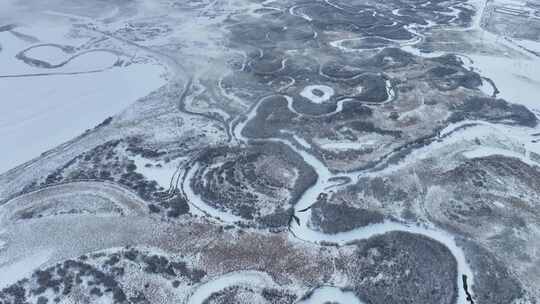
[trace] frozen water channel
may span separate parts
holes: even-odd
[[[214,293],[218,292],[230,287],[237,286],[241,286],[255,288],[271,287],[276,285],[268,274],[256,271],[243,271],[239,272],[235,272],[224,275],[217,278],[201,284],[189,298],[188,304],[201,304]]]
[[[353,292],[349,291],[344,291],[336,287],[328,286],[322,286],[322,287],[315,289],[307,299],[298,302],[298,304],[318,304],[331,303],[356,304],[364,304],[364,302],[360,301]]]
[[[283,139],[274,138],[270,140],[284,143],[301,155],[305,162],[314,168],[318,175],[317,183],[306,190],[294,207],[298,223],[292,222],[290,229],[295,238],[314,243],[329,242],[344,245],[352,241],[365,239],[392,231],[401,231],[423,235],[431,238],[445,245],[452,253],[456,260],[458,274],[456,283],[458,287],[458,304],[468,304],[461,275],[466,275],[469,279],[469,290],[472,294],[471,288],[474,282],[474,276],[463,251],[456,243],[454,236],[435,227],[427,227],[387,221],[382,223],[354,229],[346,232],[334,234],[328,234],[310,229],[308,223],[311,216],[310,206],[315,203],[319,194],[324,193],[326,189],[334,184],[331,179],[337,177],[347,177],[354,181],[362,172],[354,172],[346,174],[334,174],[319,160],[308,152]],[[216,209],[203,202],[201,198],[194,194],[190,186],[190,179],[193,178],[193,167],[185,177],[183,184],[188,200],[200,210],[214,217],[230,223],[235,222],[238,218]],[[345,293],[340,293],[333,289],[316,291],[307,303],[322,303],[331,295],[336,295],[335,300],[339,300],[343,297],[350,297]],[[242,136],[242,129],[246,126],[247,121],[254,118],[257,110],[257,105],[248,114],[245,121],[238,124],[234,132],[239,140],[246,141],[247,139]],[[347,298],[346,303],[356,303]]]

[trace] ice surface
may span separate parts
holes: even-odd
[[[235,272],[227,274],[207,282],[201,284],[191,296],[189,300],[188,304],[201,304],[211,295],[228,287],[235,286],[242,286],[263,288],[264,287],[271,287],[275,284],[271,278],[271,277],[264,273],[255,271],[242,271],[240,272]]]
[[[118,53],[107,50],[83,50],[69,54],[54,46],[40,46],[30,49],[26,55],[55,65],[76,56],[65,65],[59,68],[47,69],[29,65],[15,57],[18,53],[35,44],[19,38],[9,32],[0,32],[0,43],[3,49],[0,53],[0,85],[2,113],[0,117],[0,134],[4,147],[0,161],[0,173],[35,157],[81,134],[86,130],[94,127],[106,118],[122,111],[131,103],[163,85],[166,81],[161,76],[164,70],[162,66],[148,61],[124,66],[114,66],[118,59]],[[67,36],[67,28],[57,25],[49,27],[23,27],[19,29],[26,35],[37,37],[50,43],[56,43],[60,45],[80,45],[82,39],[72,39]]]
[[[514,103],[522,104],[532,109],[540,109],[540,74],[538,70],[540,66],[540,60],[536,58],[513,58],[493,56],[470,55],[470,58],[474,61],[473,66],[484,76],[491,78],[495,83],[500,92],[498,96]]]
[[[312,102],[318,104],[322,103],[329,100],[334,94],[334,90],[331,87],[323,85],[310,85],[306,87],[301,91],[300,95],[305,98],[309,99]],[[322,94],[319,96],[315,94],[314,94],[314,90],[319,90]]]
[[[348,304],[364,304],[356,297],[352,291],[343,291],[339,288],[328,286],[324,286],[317,289],[312,293],[310,297],[297,303],[299,304],[324,304],[329,302],[333,303]]]
[[[120,112],[137,99],[149,93],[165,83],[160,76],[162,69],[159,65],[141,64],[120,68],[116,68],[98,73],[74,75],[58,75],[42,77],[0,78],[0,92],[2,92],[2,115],[0,119],[0,136],[3,141],[3,146],[10,149],[4,149],[0,161],[0,173],[40,155],[44,151],[48,150],[81,134],[86,130],[95,126],[108,117]]]

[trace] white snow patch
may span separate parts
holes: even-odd
[[[164,84],[164,80],[160,76],[163,70],[160,66],[135,64],[124,68],[115,68],[100,73],[71,75],[58,75],[42,77],[0,78],[0,92],[2,92],[2,111],[5,115],[0,116],[0,136],[3,148],[0,164],[0,173],[38,156],[43,152],[71,139],[102,122],[104,119],[121,111],[138,98],[142,97]]]
[[[28,57],[48,62],[52,64],[58,64],[63,62],[76,55],[78,56],[63,66],[58,68],[48,69],[29,65],[16,57],[18,53],[33,46],[34,44],[19,38],[9,32],[0,32],[0,43],[2,47],[0,54],[0,76],[13,75],[20,75],[46,73],[64,73],[85,72],[95,70],[100,70],[112,67],[118,59],[118,55],[111,51],[103,50],[85,50],[78,53],[67,53],[58,47],[49,45],[37,46],[28,50],[26,54]],[[49,31],[45,31],[32,28],[16,28],[17,31],[25,31],[24,34],[32,36],[43,41],[64,45],[76,46],[83,42],[79,39],[68,39],[64,37],[66,30],[62,28],[58,29],[53,26]],[[38,31],[30,33],[29,29]],[[45,40],[49,37],[56,40]],[[49,26],[49,24],[45,24],[42,26]]]
[[[173,176],[177,173],[179,163],[187,158],[179,158],[167,163],[163,161],[157,161],[150,159],[145,158],[139,155],[137,155],[131,159],[133,159],[137,167],[136,171],[149,179],[157,182],[159,186],[163,187],[165,189],[169,189],[173,186],[172,183]]]
[[[243,271],[239,272],[235,272],[226,274],[208,282],[202,283],[191,296],[189,299],[188,304],[201,304],[210,296],[215,293],[232,286],[236,286],[257,287],[261,288],[274,286],[275,284],[270,276],[266,273],[255,271]]]
[[[0,124],[0,136],[3,148],[0,164],[0,173],[38,156],[42,153],[81,134],[111,116],[121,111],[138,98],[145,96],[165,83],[165,79],[160,76],[165,72],[161,65],[146,63],[137,63],[122,67],[114,66],[119,57],[115,51],[103,50],[88,50],[78,53],[68,54],[56,47],[42,46],[27,51],[38,59],[54,64],[64,61],[75,55],[79,55],[60,68],[47,69],[29,65],[16,58],[17,54],[34,44],[9,32],[0,32],[0,43],[2,47],[0,54],[0,76],[18,75],[23,77],[0,77],[1,107]],[[88,41],[87,39],[73,38],[68,35],[71,25],[58,22],[37,21],[31,26],[16,27],[17,31],[38,39],[43,43],[78,46]],[[58,73],[90,72],[94,73],[70,75],[58,75]],[[51,73],[56,75],[34,76],[23,76],[44,73]]]
[[[520,59],[505,57],[501,57],[478,55],[469,55],[474,62],[473,66],[479,71],[482,76],[488,77],[493,80],[500,92],[498,96],[507,100],[510,102],[524,105],[532,109],[540,109],[540,73],[537,71],[540,66],[540,60],[534,59]]]
[[[322,149],[329,150],[356,150],[370,146],[374,145],[377,143],[373,140],[370,140],[362,142],[342,141],[328,141],[320,145]]]
[[[15,4],[16,0],[3,0],[1,1],[0,2],[0,21],[1,19],[3,24],[5,22],[7,23],[12,22],[16,20],[16,18],[14,15],[15,10],[16,6]]]
[[[482,79],[482,84],[479,88],[483,93],[489,96],[493,96],[495,92],[495,87],[488,81],[484,79]]]
[[[298,304],[319,304],[330,303],[353,304],[364,304],[356,296],[352,291],[343,291],[336,287],[328,286],[324,286],[315,290],[308,299],[298,302]]]
[[[306,86],[301,92],[300,95],[305,98],[309,99],[312,103],[320,104],[329,100],[334,94],[334,89],[328,86],[324,85],[308,85],[310,86]],[[318,90],[324,93],[320,96],[314,94],[313,92],[314,90]]]
[[[494,155],[498,155],[515,158],[519,159],[523,162],[529,165],[534,166],[540,166],[540,164],[530,159],[526,151],[524,156],[524,154],[512,151],[499,148],[491,147],[479,147],[469,151],[464,152],[463,155],[468,158],[477,158],[489,156]]]
[[[7,287],[12,284],[23,278],[27,277],[29,275],[35,270],[48,261],[52,254],[52,250],[41,250],[34,253],[18,259],[14,261],[0,261],[0,289]]]
[[[51,45],[44,45],[40,46],[34,47],[30,49],[25,53],[28,57],[45,61],[51,64],[56,65],[62,63],[70,57],[70,54],[65,52],[59,47]]]

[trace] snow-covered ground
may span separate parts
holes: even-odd
[[[355,229],[345,232],[334,234],[328,234],[310,229],[308,223],[311,216],[311,211],[309,208],[317,199],[318,195],[324,191],[326,187],[332,185],[330,178],[335,177],[321,161],[306,151],[299,149],[288,141],[281,139],[271,139],[286,144],[294,150],[311,166],[317,171],[318,177],[317,182],[310,188],[305,191],[300,199],[295,206],[295,215],[298,219],[298,225],[294,224],[290,227],[291,231],[295,237],[313,243],[328,242],[342,244],[355,240],[367,239],[373,236],[382,234],[393,231],[402,231],[424,235],[433,239],[445,245],[452,253],[456,259],[458,268],[459,275],[457,279],[457,284],[459,287],[458,304],[467,304],[466,295],[464,294],[463,283],[460,277],[464,274],[474,282],[474,278],[473,273],[466,259],[463,251],[457,244],[453,235],[435,227],[425,227],[414,225],[410,225],[387,221],[383,223]],[[235,220],[230,214],[220,211],[204,203],[193,193],[189,186],[189,180],[193,177],[192,173],[185,176],[185,188],[187,196],[191,202],[197,202],[198,208],[209,214],[222,219],[229,223]],[[354,180],[358,173],[353,172],[342,176],[346,176]],[[246,125],[245,121],[239,125],[240,130],[235,133],[242,134],[241,130]],[[254,107],[253,112],[248,115],[247,120],[253,118],[252,113],[256,111],[257,107]],[[318,296],[312,300],[320,300]],[[237,138],[242,138],[241,135]]]
[[[352,291],[344,291],[338,288],[329,286],[323,286],[313,291],[310,297],[297,303],[299,304],[313,304],[336,303],[359,304],[363,304],[355,295]]]
[[[13,15],[13,11],[15,7],[14,2],[13,0],[4,0],[0,1],[0,20],[10,21],[14,16]]]
[[[540,60],[537,58],[519,58],[486,56],[473,54],[469,57],[474,61],[473,66],[482,76],[488,77],[493,80],[500,92],[498,96],[514,103],[522,104],[531,109],[540,109],[540,73],[538,69],[540,68]]]
[[[133,216],[138,215],[144,215],[146,210],[146,203],[136,194],[114,183],[109,182],[87,181],[80,181],[51,186],[27,193],[16,197],[0,206],[0,224],[5,225],[16,221],[17,214],[28,212],[31,213],[40,213],[40,217],[47,213],[47,209],[57,212],[75,210],[79,208],[83,210],[96,210],[103,209],[102,215],[114,216],[127,215]]]
[[[171,189],[175,183],[174,179],[178,171],[178,167],[181,162],[185,160],[185,158],[178,158],[171,162],[156,161],[137,155],[133,159],[137,167],[136,171],[146,177],[157,182],[159,186],[163,187],[165,189]]]
[[[25,256],[19,257],[17,260],[3,261],[0,260],[0,268],[2,275],[0,275],[0,290],[28,276],[36,269],[43,265],[50,257],[52,252],[49,250],[41,250],[39,251],[30,252]]]
[[[165,68],[149,61],[122,66],[113,66],[119,58],[115,52],[100,50],[83,52],[64,66],[56,69],[47,69],[31,66],[16,58],[15,54],[35,44],[19,38],[9,32],[0,32],[0,43],[3,49],[0,53],[0,90],[1,94],[0,136],[3,148],[0,163],[0,174],[49,150],[79,135],[95,126],[108,117],[120,112],[133,102],[166,83],[162,75]],[[72,40],[66,37],[67,28],[53,26],[44,29],[22,28],[23,33],[40,39],[44,43],[56,43],[62,45],[79,45],[80,39]],[[60,58],[59,48],[51,47],[38,47],[27,55],[40,56],[39,60],[64,60],[72,56],[66,54],[65,58]],[[54,75],[10,77],[1,76],[33,74],[50,73]],[[61,73],[82,73],[63,76]]]
[[[271,287],[276,285],[268,274],[256,271],[244,271],[240,272],[233,272],[201,284],[190,297],[188,304],[202,304],[209,297],[213,294],[229,287],[236,286],[254,287],[256,288]]]
[[[19,164],[38,156],[43,152],[79,135],[101,122],[106,118],[119,112],[135,100],[146,95],[163,84],[163,80],[159,77],[161,70],[159,66],[141,65],[134,65],[127,68],[120,68],[107,71],[97,74],[70,75],[0,79],[0,90],[4,96],[2,104],[2,117],[0,117],[0,137],[2,138],[3,150],[0,162],[0,172],[3,172]]]
[[[43,60],[52,64],[60,64],[67,59],[67,54],[61,48],[51,45],[40,45],[28,50],[26,53],[27,57],[36,58]]]
[[[0,76],[3,78],[10,76],[19,76],[39,74],[55,74],[80,73],[103,70],[113,67],[119,58],[118,52],[102,49],[77,50],[74,48],[81,44],[86,40],[67,38],[64,36],[68,33],[64,27],[53,27],[45,31],[32,27],[24,27],[16,28],[14,33],[8,31],[4,32],[0,32],[0,42],[2,46],[2,50],[0,53],[0,63],[2,67],[0,71]],[[32,59],[43,61],[53,65],[60,65],[66,63],[62,66],[57,68],[44,68],[28,64],[16,56],[20,54]],[[16,36],[20,34],[25,36]],[[52,35],[49,31],[53,31]]]
[[[191,186],[191,180],[193,179],[196,172],[199,168],[199,164],[195,163],[188,171],[184,178],[182,187],[188,200],[190,205],[195,207],[190,210],[193,214],[203,216],[209,216],[222,221],[228,223],[242,222],[242,218],[231,213],[219,210],[207,204],[199,195],[195,193]]]
[[[300,95],[305,98],[309,99],[312,102],[318,104],[328,101],[334,94],[334,90],[331,87],[323,85],[308,85],[310,86],[306,86],[301,92]],[[313,92],[318,90],[320,95],[317,95]]]
[[[56,69],[45,69],[29,65],[14,56],[31,46],[46,43],[76,46],[85,42],[78,39],[66,38],[64,27],[39,28],[24,28],[20,31],[29,37],[36,37],[39,41],[24,40],[9,32],[0,32],[0,85],[1,99],[0,132],[3,148],[0,163],[0,173],[72,138],[118,112],[135,100],[164,84],[163,67],[149,62],[116,65],[122,53],[100,49],[70,52],[51,45],[40,46],[27,51],[26,56],[54,64],[67,63]],[[125,219],[95,218],[83,215],[72,217],[45,218],[9,227],[9,241],[21,243],[26,240],[34,240],[43,242],[29,246],[36,254],[18,258],[24,246],[20,245],[4,255],[0,238],[0,257],[14,257],[0,260],[0,288],[19,278],[48,261],[50,256],[64,252],[63,248],[72,248],[68,255],[74,255],[108,246],[116,246],[156,239],[149,227],[156,227],[155,223],[142,217]],[[291,146],[319,174],[316,184],[306,191],[295,207],[300,224],[291,226],[291,230],[296,237],[314,243],[325,241],[343,244],[353,240],[364,239],[391,231],[404,231],[425,235],[446,245],[456,258],[459,272],[474,281],[474,277],[461,248],[457,246],[453,235],[432,226],[420,226],[386,222],[336,234],[327,234],[309,229],[310,210],[304,211],[316,201],[318,195],[334,184],[331,179],[335,177],[322,162],[309,153],[310,144],[304,139],[292,134],[296,141],[305,151],[282,139],[273,139]],[[491,145],[465,151],[462,156],[472,158],[495,154],[507,155],[529,161],[526,151],[540,151],[540,146],[530,143],[530,129],[476,122],[481,125],[462,130],[418,150],[387,170],[393,170],[435,154],[439,150],[457,143],[478,139]],[[493,80],[501,92],[499,96],[515,103],[523,104],[532,109],[539,109],[540,84],[539,61],[535,58],[468,54],[473,61],[471,67]],[[190,303],[201,303],[211,294],[234,285],[249,287],[271,286],[275,284],[269,276],[260,272],[247,271],[223,275],[200,284],[190,298]],[[192,206],[192,214],[210,215],[227,223],[241,221],[240,217],[218,210],[207,204],[191,189],[189,182],[198,168],[197,163],[186,172],[183,188]],[[140,157],[134,157],[138,172],[167,188],[172,185],[171,178],[178,174],[177,163],[163,164]],[[344,303],[362,303],[353,293],[326,286],[315,290],[312,296],[300,303],[321,303],[325,301],[338,301]],[[300,95],[316,103],[327,102],[335,92],[328,86],[312,85],[305,88]],[[255,115],[257,107],[253,107],[246,120],[237,125],[233,133],[239,141],[247,141],[240,132]],[[362,143],[343,142],[329,143],[333,148],[346,150],[371,143],[367,141]],[[488,140],[495,135],[507,138],[506,145],[499,146]],[[458,303],[466,303],[462,282],[458,276],[459,295]],[[50,231],[59,226],[67,231],[58,238]],[[388,102],[395,96],[391,83],[387,80]],[[4,9],[9,9],[9,2],[0,0],[0,20]],[[420,40],[416,38],[403,44],[409,50]],[[443,136],[457,127],[457,123],[443,131]],[[359,173],[354,173],[344,175],[354,181]],[[127,226],[130,230],[127,236],[119,233]],[[80,241],[88,232],[92,232],[90,237]],[[39,248],[44,244],[56,250]],[[341,112],[342,106],[340,102],[336,110]],[[525,150],[522,154],[518,151],[521,146]],[[289,97],[289,109],[293,101]],[[56,74],[36,76],[43,73]]]

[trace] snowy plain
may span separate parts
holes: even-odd
[[[61,45],[77,45],[81,43],[80,39],[69,39],[66,35],[68,29],[60,27],[20,28],[25,34],[43,40],[39,43],[32,43],[21,39],[9,32],[0,32],[0,43],[2,47],[0,54],[0,85],[2,113],[0,117],[0,136],[4,147],[0,161],[0,173],[8,170],[38,156],[42,153],[59,145],[81,134],[86,130],[94,127],[108,117],[120,112],[137,99],[164,85],[166,81],[163,77],[164,69],[161,65],[149,62],[135,63],[127,65],[114,65],[119,57],[112,52],[100,50],[84,53],[61,67],[53,69],[46,69],[28,65],[15,57],[17,53],[36,44],[47,43],[55,43]],[[56,47],[40,47],[30,50],[29,55],[43,57],[38,60],[64,60]],[[38,75],[43,72],[48,75]]]

